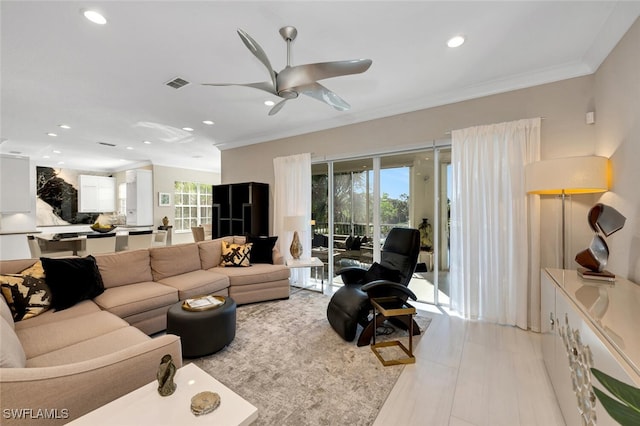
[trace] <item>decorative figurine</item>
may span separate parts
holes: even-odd
[[[167,216],[166,216],[162,218],[162,223],[164,227],[167,227],[169,224],[169,220]]]
[[[168,354],[163,356],[157,372],[158,387],[158,391],[161,396],[168,396],[172,394],[177,387],[176,383],[173,380],[176,372],[176,368],[174,363],[173,363],[171,355]]]

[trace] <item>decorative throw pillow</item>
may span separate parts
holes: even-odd
[[[22,275],[28,275],[32,276],[36,278],[44,279],[45,277],[45,273],[43,267],[42,262],[39,260],[30,267],[19,273]]]
[[[374,262],[369,269],[363,276],[362,283],[367,283],[378,280],[386,280],[398,283],[400,282],[400,272],[386,267],[376,262]]]
[[[353,241],[354,240],[352,236],[349,236],[345,241],[345,246],[346,250],[350,250],[352,249]]]
[[[220,266],[250,266],[250,258],[252,246],[252,243],[242,244],[236,244],[222,241],[222,249],[221,262]]]
[[[41,258],[46,277],[46,281],[51,290],[52,298],[51,302],[53,308],[57,310],[64,310],[83,300],[94,298],[104,292],[104,285],[94,257],[90,255],[83,258]]]
[[[360,250],[361,242],[360,237],[358,236],[356,236],[353,240],[351,247],[351,250]]]
[[[250,259],[251,263],[264,263],[273,264],[273,249],[277,240],[278,236],[264,237],[248,235],[247,238],[247,242],[252,244]]]
[[[26,269],[19,274],[12,274],[0,275],[0,284],[2,293],[8,305],[11,310],[14,321],[19,321],[33,317],[49,309],[51,304],[51,292],[44,279],[44,273],[42,269],[42,265],[39,261],[31,267]]]

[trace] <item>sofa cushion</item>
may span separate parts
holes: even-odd
[[[38,367],[48,367],[60,365],[76,363],[93,359],[127,349],[134,345],[148,341],[150,337],[134,327],[129,326],[112,331],[108,333],[91,338],[29,359],[26,364],[27,368]]]
[[[104,293],[96,297],[94,300],[100,307],[122,318],[143,312],[153,310],[160,307],[169,306],[178,301],[178,292],[175,288],[158,283],[148,281],[106,289]]]
[[[0,273],[5,274],[12,274],[19,273],[28,268],[32,266],[40,260],[38,259],[17,259],[15,260],[4,260],[0,261]]]
[[[104,285],[94,257],[90,255],[83,258],[41,258],[46,276],[46,281],[51,290],[52,296],[51,306],[57,310],[61,310],[66,309],[83,300],[91,299],[101,294],[104,290]]]
[[[252,264],[259,263],[264,263],[273,264],[273,250],[278,238],[277,236],[265,237],[249,235],[247,237],[247,242],[252,244],[250,260]]]
[[[105,288],[110,288],[135,283],[151,281],[153,280],[150,263],[150,257],[149,250],[145,249],[139,250],[125,251],[114,253],[97,254],[95,257]]]
[[[0,297],[0,318],[4,319],[13,328],[15,328],[15,324],[13,319],[13,315],[4,297]]]
[[[290,269],[283,265],[255,264],[248,268],[236,268],[220,267],[209,270],[218,273],[226,275],[229,279],[229,285],[232,286],[247,285],[251,284],[272,282],[289,279]]]
[[[22,345],[13,328],[4,318],[0,318],[0,368],[23,368],[26,364],[26,356]]]
[[[177,276],[169,277],[159,281],[159,283],[167,285],[178,290],[179,300],[210,294],[219,291],[225,288],[229,287],[229,278],[225,275],[199,269],[200,270],[194,271]]]
[[[50,308],[51,302],[51,292],[49,287],[43,278],[39,278],[26,274],[9,274],[7,275],[0,275],[0,285],[3,296],[11,310],[14,321],[19,321],[37,316]]]
[[[101,311],[100,307],[91,300],[86,300],[81,302],[80,302],[72,307],[61,311],[56,311],[51,309],[36,317],[33,317],[28,320],[18,322],[14,325],[16,330],[22,330],[33,327],[37,327],[48,323],[52,323],[78,317],[89,314],[99,312]]]
[[[251,266],[250,259],[252,245],[251,243],[245,244],[235,244],[226,242],[222,242],[222,253],[220,266],[243,267]]]
[[[233,243],[233,237],[231,236],[211,240],[207,240],[197,243],[198,245],[201,263],[201,269],[209,269],[217,266],[221,263],[222,243],[224,241]]]
[[[193,242],[188,244],[184,244],[165,247],[153,247],[149,249],[151,261],[151,268],[154,281],[159,281],[165,278],[202,269],[201,267],[198,245]]]
[[[118,329],[130,326],[127,322],[106,311],[101,311],[90,314],[50,323],[46,323],[39,326],[16,330],[16,332],[28,359],[75,344]]]

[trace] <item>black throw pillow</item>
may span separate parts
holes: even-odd
[[[42,263],[45,274],[46,283],[49,287],[52,295],[51,305],[57,311],[66,309],[81,301],[94,298],[104,292],[104,285],[94,257],[90,255],[83,258],[41,258]]]
[[[354,240],[352,236],[349,236],[345,241],[345,246],[346,250],[350,250],[352,249],[352,245]]]
[[[259,263],[264,263],[273,264],[273,254],[272,252],[278,237],[276,236],[269,237],[263,236],[264,237],[249,235],[247,235],[246,242],[253,244],[250,256],[250,261],[252,264]]]
[[[351,250],[360,250],[361,245],[361,241],[359,236],[356,236],[353,240],[351,247]]]
[[[383,266],[376,262],[374,262],[369,269],[364,275],[361,282],[363,283],[367,283],[378,280],[386,280],[398,283],[400,282],[400,272],[395,270],[390,269]]]

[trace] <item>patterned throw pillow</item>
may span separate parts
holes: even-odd
[[[51,302],[51,292],[44,279],[44,273],[41,262],[40,261],[18,274],[6,274],[0,275],[0,283],[2,294],[5,298],[12,312],[12,313],[15,322],[33,317],[49,309]]]
[[[250,258],[252,243],[242,244],[235,244],[224,241],[221,241],[222,249],[221,262],[220,266],[250,266]]]

